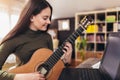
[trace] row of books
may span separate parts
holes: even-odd
[[[104,42],[105,40],[105,36],[103,35],[96,35],[96,40],[94,40],[94,35],[88,35],[86,38],[87,41],[92,42],[96,41],[99,42]]]
[[[105,41],[105,36],[103,35],[97,35],[96,38],[97,43],[98,42],[102,42]]]

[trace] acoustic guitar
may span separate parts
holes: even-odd
[[[36,51],[34,53],[30,60],[29,59],[28,63],[25,64],[16,68],[10,70],[7,72],[14,73],[29,73],[38,71],[39,72],[44,75],[45,75],[47,80],[58,80],[58,78],[61,72],[64,67],[64,65],[60,58],[62,58],[60,57],[64,54],[63,49],[63,48],[65,44],[65,42],[71,42],[69,43],[73,44],[75,40],[78,36],[82,35],[82,33],[86,28],[87,30],[88,25],[89,25],[94,21],[90,18],[92,17],[86,16],[81,20],[81,21],[79,25],[79,27],[80,28],[76,29],[76,31],[71,34],[73,35],[71,35],[64,41],[62,45],[57,48],[59,49],[57,49],[53,52],[50,50],[45,48],[39,49]]]

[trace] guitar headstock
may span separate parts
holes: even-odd
[[[88,25],[92,24],[93,23],[93,19],[89,16],[85,16],[80,22],[80,24],[79,24],[82,28],[87,29]]]

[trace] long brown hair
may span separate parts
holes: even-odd
[[[30,28],[29,27],[29,26],[31,22],[30,19],[32,15],[37,15],[38,14],[44,9],[48,7],[51,9],[51,14],[50,19],[51,21],[52,11],[52,6],[45,0],[29,0],[29,1],[24,8],[21,13],[17,23],[13,29],[4,37],[1,43],[1,44],[8,40],[12,39],[14,37],[19,35],[23,33]]]

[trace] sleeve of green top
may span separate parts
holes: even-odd
[[[13,45],[10,45],[14,43],[6,42],[1,45],[0,46],[0,80],[13,80],[15,74],[7,73],[9,72],[3,71],[1,70],[3,65],[4,65],[5,62],[7,58],[12,52],[14,48]]]
[[[5,71],[0,71],[0,80],[14,80],[14,78],[15,74],[9,73],[8,73]]]
[[[13,53],[15,47],[13,46],[13,42],[9,41],[6,42],[1,45],[0,46],[0,69],[1,69],[9,55],[12,53]]]

